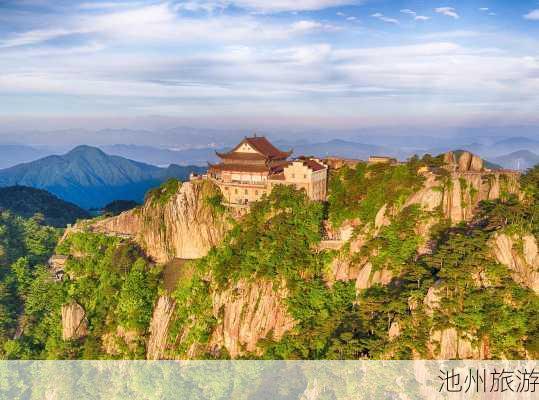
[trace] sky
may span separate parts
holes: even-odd
[[[225,0],[150,1],[0,0],[0,129],[95,128],[144,126],[148,121],[213,127],[246,125],[305,126],[348,128],[395,126],[418,127],[539,125],[539,0],[442,0],[424,1],[354,0]]]

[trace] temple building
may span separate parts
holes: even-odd
[[[269,194],[275,185],[293,185],[299,189],[304,189],[310,199],[322,201],[326,199],[327,187],[328,167],[316,158],[300,157],[289,161],[292,151],[281,151],[274,146],[264,137],[253,137],[247,137],[228,153],[216,153],[222,162],[214,165],[209,164],[208,175],[220,188],[227,203],[244,205],[259,200],[265,194]]]

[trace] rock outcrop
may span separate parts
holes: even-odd
[[[428,345],[431,359],[443,360],[466,359],[487,359],[489,355],[488,352],[488,341],[485,339],[481,340],[479,344],[475,345],[471,337],[459,333],[456,328],[445,328],[447,329],[432,331]]]
[[[209,204],[207,199],[217,194],[219,189],[209,181],[196,181],[183,183],[177,192],[164,202],[156,201],[150,199],[140,208],[125,212],[117,216],[95,222],[91,227],[92,231],[130,237],[140,245],[147,255],[157,262],[164,263],[176,258],[185,259],[195,259],[205,256],[210,248],[220,243],[228,228],[226,213],[216,212]]]
[[[434,211],[441,205],[443,198],[443,192],[441,189],[441,183],[437,179],[436,175],[429,173],[426,177],[426,179],[423,185],[423,188],[416,192],[410,196],[405,204],[405,208],[406,207],[417,204],[421,206],[422,209],[429,212]]]
[[[377,229],[381,229],[381,228],[390,224],[390,220],[388,216],[386,215],[388,206],[387,204],[384,204],[377,213],[375,217],[375,228]]]
[[[62,306],[61,310],[62,324],[62,336],[63,340],[75,340],[86,336],[88,332],[88,322],[85,311],[82,306],[77,303],[71,303]]]
[[[147,348],[146,358],[149,360],[159,360],[165,358],[169,329],[174,313],[176,305],[175,301],[170,296],[161,296],[158,300],[153,312],[152,318],[149,329],[150,335]]]
[[[220,321],[213,333],[210,343],[211,352],[217,352],[219,348],[225,347],[232,358],[236,358],[246,352],[258,353],[257,342],[264,338],[280,340],[285,333],[294,327],[295,321],[289,314],[283,300],[288,296],[285,288],[275,288],[271,281],[261,281],[247,282],[242,280],[229,289],[215,293],[213,297],[213,314]]]
[[[373,267],[372,263],[368,262],[359,270],[356,279],[356,289],[360,290],[369,288],[376,284],[386,285],[390,283],[393,277],[393,273],[389,270],[385,269],[377,270],[373,272]]]
[[[537,241],[535,237],[531,235],[527,235],[521,238],[504,234],[497,234],[491,242],[492,249],[497,261],[506,266],[511,270],[513,279],[517,282],[539,293],[539,257]]]
[[[425,211],[433,211],[440,207],[445,217],[451,220],[453,224],[469,220],[473,217],[479,202],[486,200],[492,200],[500,198],[504,193],[511,194],[518,194],[518,173],[509,171],[490,171],[484,169],[483,162],[479,157],[467,152],[462,153],[457,162],[453,153],[449,152],[444,155],[445,168],[448,176],[442,178],[429,171],[426,175],[426,179],[422,189],[410,196],[406,205],[419,204]]]

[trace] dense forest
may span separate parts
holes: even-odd
[[[0,188],[0,210],[9,211],[14,214],[26,218],[30,218],[38,214],[42,216],[44,224],[60,228],[64,228],[69,224],[73,224],[79,219],[85,219],[90,217],[90,214],[76,205],[62,200],[47,191],[24,186],[12,186]]]
[[[248,214],[231,222],[232,227],[220,245],[212,249],[206,257],[186,263],[171,296],[177,303],[169,334],[173,344],[167,350],[167,358],[230,358],[225,348],[216,351],[208,345],[220,318],[212,308],[212,296],[242,282],[270,282],[275,289],[286,288],[285,307],[296,323],[278,340],[271,335],[259,341],[260,352],[244,351],[240,357],[271,359],[337,359],[378,358],[403,359],[426,356],[430,332],[450,327],[473,334],[476,339],[488,338],[490,358],[537,358],[539,354],[539,297],[530,289],[516,283],[508,269],[493,258],[487,243],[500,233],[539,236],[539,165],[521,176],[521,197],[505,193],[498,199],[481,202],[473,219],[454,226],[443,218],[440,209],[428,212],[415,205],[406,206],[406,199],[423,185],[424,178],[416,172],[421,165],[440,166],[440,158],[427,158],[396,166],[359,164],[356,168],[344,168],[331,174],[329,199],[327,203],[311,202],[305,194],[290,187],[278,186],[263,200],[254,204]],[[159,296],[164,295],[163,266],[153,263],[136,244],[129,239],[82,231],[72,233],[57,246],[61,230],[49,226],[39,217],[25,219],[6,211],[0,214],[0,352],[4,359],[56,359],[145,358],[153,307]],[[371,259],[374,271],[389,270],[393,277],[389,283],[357,291],[354,281],[332,280],[329,265],[339,255],[337,250],[319,250],[327,220],[335,227],[354,219],[361,222],[354,228],[354,235],[365,234],[361,250],[354,257]],[[85,310],[85,335],[68,340],[62,337],[62,306],[75,303]],[[433,251],[419,255],[417,250],[425,241],[415,228],[420,221],[435,220],[430,230]],[[401,210],[373,234],[372,227],[378,211],[386,204]],[[46,263],[52,254],[67,256],[63,279],[55,279]],[[155,193],[165,193],[158,201],[166,202],[181,185],[170,181],[147,198],[155,202]],[[433,314],[423,302],[431,287],[436,287],[440,306]],[[217,214],[226,212],[217,198],[207,198],[207,203]],[[397,326],[398,336],[389,334]]]

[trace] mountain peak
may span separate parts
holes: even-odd
[[[100,149],[99,148],[87,145],[79,145],[71,150],[65,155],[82,155],[89,154],[106,156],[106,153],[105,153]]]
[[[117,156],[110,156],[98,148],[86,145],[76,147],[66,154],[46,157],[29,163],[19,165],[0,171],[0,186],[23,185],[47,190],[64,200],[74,203],[83,208],[98,208],[114,200],[131,200],[139,202],[143,199],[146,191],[172,177],[182,180],[188,179],[190,172],[201,172],[202,168],[192,167],[175,167],[167,169],[137,162]]]

